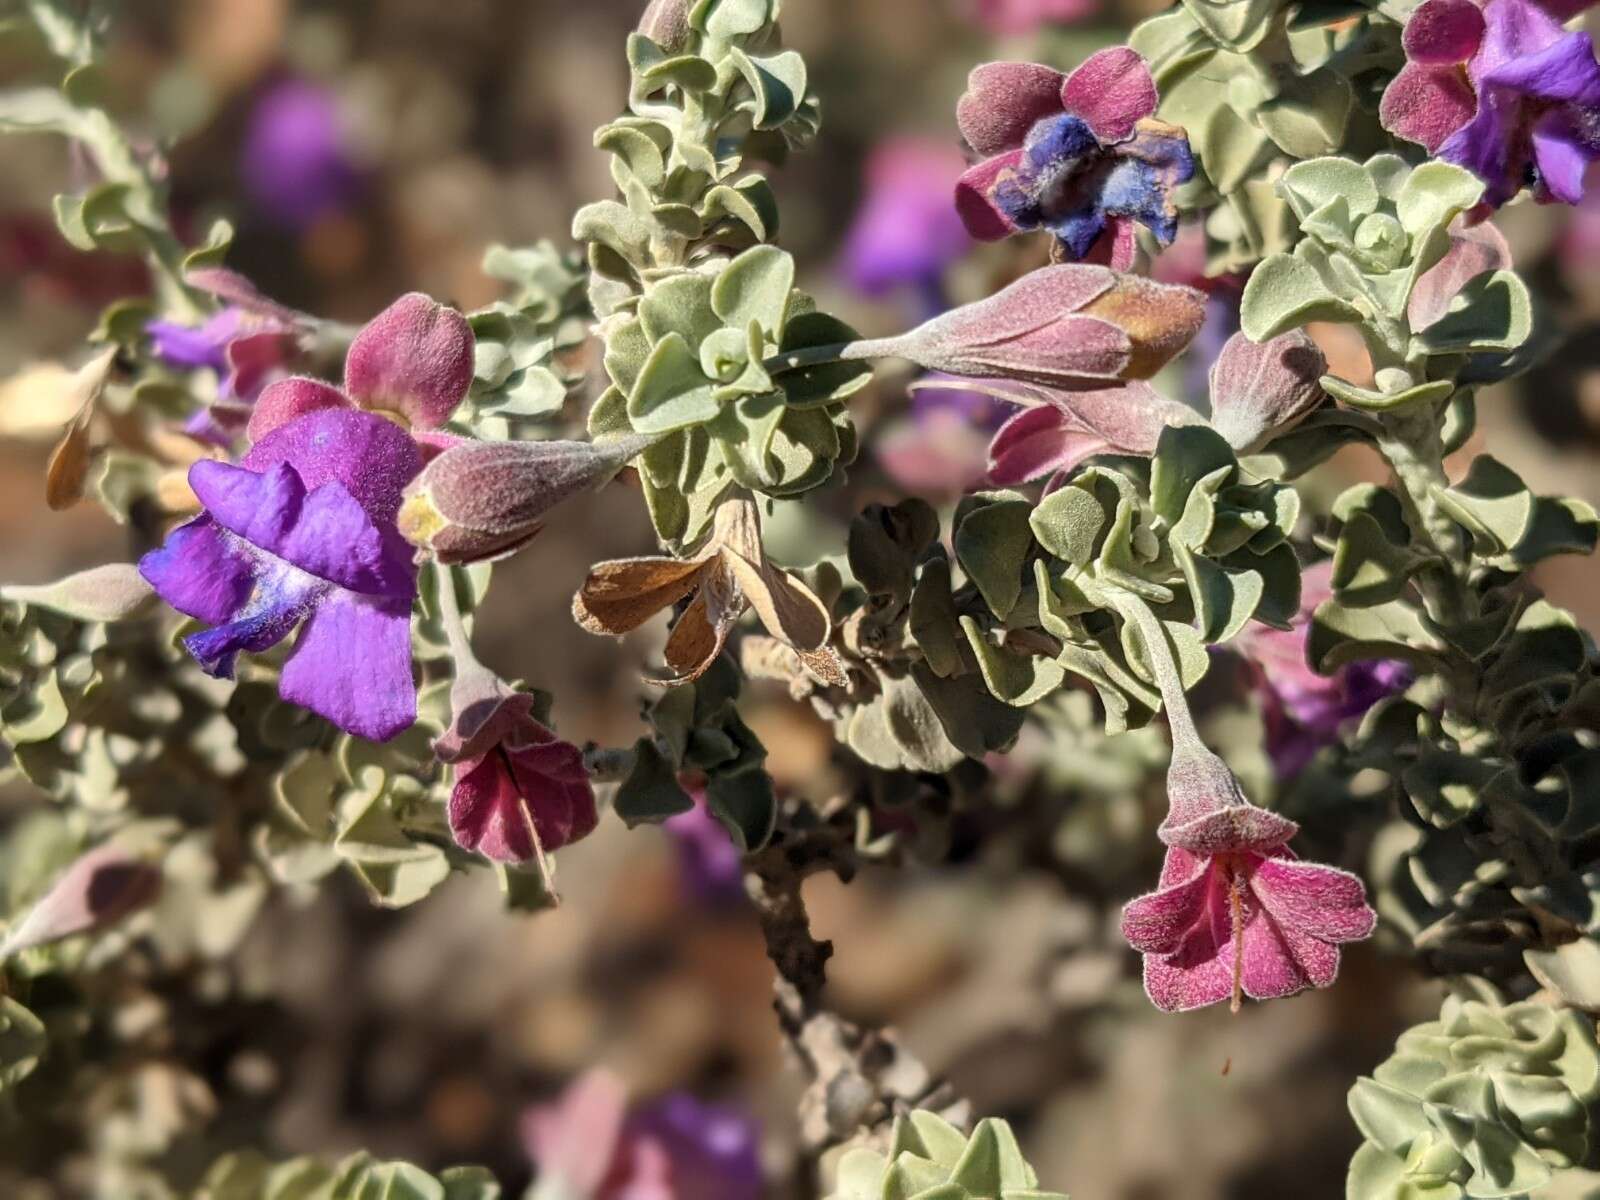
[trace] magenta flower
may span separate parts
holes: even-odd
[[[1294,822],[1249,804],[1226,765],[1202,747],[1177,744],[1168,777],[1169,812],[1158,833],[1168,848],[1158,890],[1130,902],[1123,911],[1122,934],[1144,957],[1144,984],[1151,1001],[1165,1011],[1187,1011],[1230,999],[1236,1012],[1244,995],[1264,1001],[1331,984],[1338,971],[1341,944],[1367,938],[1375,928],[1376,913],[1367,905],[1362,881],[1346,871],[1298,860],[1286,845],[1299,829]]]
[[[594,1069],[577,1079],[556,1102],[531,1108],[522,1120],[524,1144],[540,1171],[530,1200],[757,1200],[764,1193],[757,1124],[746,1116],[728,1108],[705,1104],[684,1093],[672,1093],[629,1114],[625,1084],[608,1072]]]
[[[592,786],[579,748],[561,740],[532,714],[537,697],[513,689],[458,648],[456,655],[457,675],[452,691],[453,724],[433,746],[439,759],[453,767],[454,786],[446,809],[449,825],[457,844],[500,863],[543,862],[544,855],[589,834],[598,821]]]
[[[1279,778],[1294,778],[1321,749],[1336,742],[1345,726],[1363,715],[1380,700],[1409,686],[1414,675],[1406,664],[1396,661],[1355,662],[1328,676],[1316,673],[1307,660],[1306,642],[1315,608],[1331,597],[1332,561],[1325,561],[1302,572],[1302,607],[1288,630],[1278,630],[1252,622],[1233,643],[1251,665],[1264,710],[1267,750]]]
[[[972,246],[961,219],[950,204],[951,190],[961,177],[964,163],[960,152],[942,143],[906,138],[883,143],[872,152],[866,167],[866,191],[846,239],[841,263],[845,277],[853,287],[867,296],[880,296],[902,286],[918,290],[931,313],[945,307],[941,278],[946,268]]]
[[[1064,25],[1080,22],[1095,14],[1098,7],[1097,0],[976,0],[975,16],[991,32],[1000,36],[1013,36],[1031,33],[1046,25]]]
[[[255,442],[307,413],[328,410],[368,410],[394,419],[413,432],[425,459],[461,440],[440,430],[465,397],[473,378],[475,339],[464,316],[420,293],[409,293],[394,302],[356,334],[346,358],[344,390],[315,379],[295,376],[275,382],[262,392],[250,415],[247,434]]]
[[[196,462],[188,479],[205,512],[171,533],[162,547],[142,557],[139,570],[173,608],[215,627],[186,637],[184,643],[207,674],[231,679],[239,651],[265,652],[299,628],[299,637],[281,672],[279,694],[349,732],[381,742],[404,730],[415,718],[415,693],[411,670],[410,614],[416,585],[411,550],[394,525],[404,486],[421,467],[417,447],[396,424],[372,414],[336,409],[311,413],[260,439],[237,466],[213,460]]]
[[[1042,65],[1014,62],[989,63],[975,69],[958,107],[958,124],[968,144],[984,159],[965,173],[956,191],[957,208],[974,238],[995,241],[1017,232],[1045,229],[1053,233],[1071,260],[1101,262],[1125,270],[1134,260],[1134,221],[1146,225],[1164,245],[1178,233],[1174,190],[1192,177],[1194,165],[1185,131],[1153,118],[1158,92],[1145,60],[1130,48],[1116,47],[1096,52],[1068,76]]]
[[[667,819],[662,825],[677,851],[681,876],[687,889],[697,901],[711,908],[742,904],[745,900],[743,856],[725,828],[707,808],[703,787],[688,787],[688,791],[695,803],[692,808]]]
[[[1589,33],[1567,32],[1549,10],[1530,0],[1425,0],[1408,19],[1402,38],[1409,62],[1386,89],[1379,113],[1386,128],[1401,137],[1421,144],[1440,159],[1468,168],[1486,182],[1485,203],[1498,208],[1527,186],[1539,202],[1580,202],[1586,167],[1600,156],[1600,70]]]
[[[1209,374],[1211,420],[1184,403],[1165,397],[1148,383],[1136,379],[1120,387],[1093,391],[1069,391],[1036,387],[1011,394],[1028,406],[1002,426],[989,446],[989,479],[998,486],[1011,486],[1072,471],[1084,460],[1098,454],[1153,455],[1163,429],[1172,426],[1210,424],[1238,453],[1253,453],[1295,426],[1324,399],[1319,380],[1326,368],[1325,358],[1306,334],[1296,330],[1259,344],[1238,333],[1225,342]]]
[[[239,162],[239,177],[256,209],[274,225],[297,231],[349,206],[359,194],[361,180],[333,93],[307,80],[291,78],[270,85],[256,100],[248,119]]]
[[[187,370],[210,369],[218,378],[218,400],[189,419],[184,428],[193,438],[227,447],[246,426],[254,402],[271,379],[283,375],[302,353],[302,345],[314,326],[313,319],[266,298],[245,277],[224,268],[202,268],[187,273],[186,282],[223,300],[223,308],[197,327],[160,319],[146,324],[153,356],[169,365]]]

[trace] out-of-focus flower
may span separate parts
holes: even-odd
[[[160,892],[162,877],[161,869],[128,849],[109,843],[85,853],[66,868],[52,886],[0,940],[0,961],[24,950],[107,927],[155,901]]]
[[[471,563],[501,557],[522,547],[539,532],[549,511],[574,496],[604,487],[634,457],[654,441],[652,436],[632,435],[595,442],[555,441],[465,441],[446,450],[430,462],[408,488],[399,519],[402,535],[443,563]]]
[[[731,1109],[705,1104],[683,1093],[673,1093],[628,1115],[626,1087],[611,1073],[596,1068],[577,1079],[555,1103],[530,1108],[522,1123],[524,1142],[539,1171],[531,1200],[759,1200],[764,1186],[759,1153],[759,1129],[753,1120]]]
[[[262,652],[302,629],[279,679],[279,694],[357,735],[382,742],[409,726],[415,718],[415,692],[411,671],[410,616],[416,581],[410,548],[394,527],[403,489],[421,465],[413,440],[392,422],[369,413],[331,409],[308,414],[261,439],[237,466],[209,459],[193,464],[188,479],[205,512],[171,533],[163,546],[142,558],[139,569],[167,604],[215,628],[186,636],[185,645],[208,674],[231,679],[239,651]]]
[[[868,296],[878,296],[900,287],[916,289],[930,314],[946,307],[942,282],[944,270],[972,246],[961,218],[951,204],[951,193],[963,173],[964,161],[958,150],[943,143],[905,138],[883,143],[874,150],[866,165],[866,193],[846,239],[842,260],[843,275],[853,287]]]
[[[404,295],[370,321],[353,339],[346,359],[343,391],[316,379],[293,377],[277,381],[264,390],[250,412],[247,435],[255,442],[307,413],[328,410],[363,410],[383,414],[412,432],[425,458],[458,443],[461,439],[439,431],[468,393],[473,376],[474,337],[464,315],[419,292]]]
[[[456,675],[451,694],[452,724],[433,745],[439,760],[453,767],[454,786],[447,807],[447,820],[456,843],[495,861],[509,863],[544,862],[544,855],[591,833],[598,821],[593,791],[580,748],[561,740],[533,714],[537,697],[511,688],[475,659],[466,645],[464,633],[452,632]]]
[[[253,205],[270,223],[292,230],[304,229],[324,217],[349,207],[358,198],[362,181],[334,93],[305,79],[289,78],[274,82],[257,97],[250,113],[239,160],[240,178]]]
[[[710,541],[701,553],[690,559],[649,557],[602,562],[593,566],[573,602],[574,619],[588,631],[617,637],[639,627],[657,613],[692,595],[693,600],[676,620],[663,652],[673,683],[689,682],[705,672],[720,654],[736,620],[752,606],[769,632],[816,667],[831,630],[830,615],[821,600],[796,578],[769,563],[762,548],[758,515],[749,499],[726,500],[717,511]]]
[[[1549,10],[1532,0],[1427,0],[1409,17],[1402,38],[1408,62],[1385,91],[1379,114],[1386,128],[1399,136],[1421,144],[1440,159],[1468,168],[1486,182],[1485,203],[1498,208],[1527,186],[1539,202],[1577,203],[1582,199],[1585,168],[1600,156],[1600,68],[1589,33],[1566,31]]]
[[[1124,46],[1097,51],[1068,76],[1042,65],[1017,62],[990,63],[975,68],[957,110],[962,135],[983,160],[966,172],[957,188],[957,207],[972,236],[995,241],[1017,232],[1044,229],[1054,234],[1068,259],[1101,262],[1125,270],[1135,258],[1134,222],[1146,225],[1164,245],[1177,235],[1177,211],[1172,193],[1193,175],[1193,160],[1184,130],[1154,119],[1158,93],[1144,58]]]
[[[742,856],[723,825],[712,815],[706,805],[703,788],[687,788],[694,801],[694,807],[667,819],[662,825],[676,849],[684,883],[695,899],[709,907],[721,907],[741,903],[745,897]]]
[[[991,481],[1005,487],[1072,470],[1088,457],[1106,453],[1148,456],[1154,453],[1162,431],[1169,426],[1208,424],[1206,418],[1185,403],[1167,398],[1145,381],[1132,381],[1118,388],[1075,392],[1036,388],[1010,393],[1027,406],[998,430],[989,450]],[[1318,380],[1327,367],[1321,352],[1306,334],[1295,331],[1258,345],[1239,333],[1228,340],[1210,371],[1211,425],[1238,453],[1253,453],[1295,426],[1324,399]]]
[[[1144,957],[1145,988],[1152,1001],[1164,1011],[1187,1011],[1230,999],[1236,1012],[1244,994],[1262,1001],[1333,983],[1340,960],[1339,945],[1369,937],[1377,921],[1359,878],[1339,869],[1299,861],[1286,845],[1299,829],[1294,822],[1249,804],[1225,763],[1201,747],[1176,745],[1168,778],[1169,812],[1158,833],[1168,848],[1158,890],[1128,903],[1122,917],[1123,935]]]
[[[1335,742],[1345,726],[1366,713],[1376,702],[1409,686],[1413,672],[1399,661],[1357,662],[1344,667],[1331,676],[1318,675],[1307,661],[1306,642],[1315,608],[1331,597],[1332,561],[1325,561],[1302,572],[1302,607],[1288,630],[1278,630],[1252,622],[1233,643],[1251,665],[1264,709],[1268,752],[1279,778],[1290,778],[1299,773],[1320,749]]]
[[[217,402],[197,412],[186,425],[186,432],[200,440],[225,447],[244,429],[251,415],[251,406],[271,379],[284,374],[301,355],[303,343],[316,327],[314,319],[278,304],[261,294],[246,278],[225,268],[202,268],[187,273],[186,282],[222,301],[223,308],[196,327],[162,319],[147,323],[152,355],[172,366],[189,370],[210,369],[218,378]]]
[[[988,474],[988,441],[1012,410],[1014,404],[982,390],[959,385],[936,376],[923,379],[913,386],[910,413],[887,424],[873,440],[874,454],[886,473],[906,492],[926,496],[954,496],[981,486]]]
[[[1094,390],[1153,375],[1192,341],[1204,318],[1204,294],[1192,288],[1161,284],[1096,265],[1060,264],[1035,270],[989,298],[951,310],[898,337],[852,342],[842,353],[847,359],[899,356],[932,370],[975,379],[1005,379],[1065,390]]]
[[[1094,15],[1098,9],[1097,0],[975,0],[973,7],[976,18],[991,32],[1000,36],[1012,36],[1030,33],[1046,25],[1063,25],[1077,23]]]

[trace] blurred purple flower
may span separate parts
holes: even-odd
[[[975,16],[989,31],[1000,36],[1029,34],[1043,26],[1052,24],[1061,25],[1077,23],[1094,15],[1098,8],[1097,0],[975,0]]]
[[[1468,168],[1486,182],[1485,203],[1497,208],[1528,186],[1537,201],[1576,204],[1583,198],[1585,168],[1600,155],[1600,68],[1589,33],[1566,31],[1549,8],[1529,0],[1490,0],[1481,6],[1470,0],[1425,0],[1408,19],[1402,38],[1408,62],[1386,90],[1379,113],[1386,129],[1421,145],[1442,160]],[[1555,9],[1563,17],[1588,6],[1564,4]]]
[[[1287,632],[1251,622],[1234,644],[1250,663],[1263,704],[1267,730],[1267,750],[1279,778],[1290,779],[1306,767],[1319,750],[1336,742],[1346,724],[1360,717],[1381,700],[1406,689],[1414,677],[1408,665],[1398,661],[1355,662],[1326,677],[1315,672],[1307,661],[1306,644],[1315,607],[1331,597],[1332,561],[1325,561],[1302,572],[1302,608]]]
[[[1018,232],[1045,229],[1054,235],[1070,260],[1104,263],[1125,271],[1135,258],[1134,222],[1146,225],[1163,245],[1174,241],[1178,225],[1173,191],[1193,175],[1194,163],[1184,130],[1153,118],[1158,92],[1145,60],[1131,48],[1115,47],[1092,54],[1068,76],[1036,63],[1002,62],[983,64],[974,70],[956,112],[962,135],[982,160],[963,175],[957,190],[957,206],[969,232],[979,240],[998,240]]]
[[[956,147],[908,137],[884,142],[873,151],[866,164],[866,188],[862,204],[847,235],[842,260],[843,273],[850,285],[867,296],[881,296],[899,287],[914,288],[925,300],[926,316],[945,308],[942,278],[945,269],[973,245],[950,199],[965,162]]]
[[[664,827],[677,853],[683,882],[690,893],[698,902],[713,908],[729,907],[743,903],[746,897],[742,856],[723,826],[708,810],[702,790],[690,788],[694,808],[665,820]]]
[[[684,1093],[672,1093],[628,1115],[626,1087],[613,1074],[597,1068],[578,1078],[554,1103],[533,1107],[522,1117],[524,1144],[540,1172],[530,1200],[760,1200],[763,1177],[759,1154],[759,1128],[753,1120],[731,1109],[705,1104]]]
[[[258,96],[249,117],[239,161],[240,178],[255,207],[272,223],[286,229],[301,230],[355,202],[362,184],[341,120],[336,98],[329,90],[303,79],[289,78],[272,84]]]

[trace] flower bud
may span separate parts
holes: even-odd
[[[648,37],[670,53],[682,49],[689,36],[688,0],[651,0],[638,23],[637,31]]]
[[[472,441],[450,448],[429,463],[408,488],[398,518],[401,534],[442,563],[471,563],[512,554],[539,532],[548,511],[574,495],[599,489],[614,478],[627,462],[650,444],[651,438],[632,436],[597,443],[570,441]]]
[[[1328,367],[1323,353],[1304,331],[1296,330],[1258,344],[1241,333],[1229,338],[1210,372],[1211,423],[1237,453],[1252,453],[1289,431],[1324,400],[1320,379]]]
[[[1162,284],[1095,265],[1060,264],[1036,270],[988,299],[954,309],[900,337],[854,343],[843,352],[846,359],[901,356],[924,367],[970,378],[1003,378],[1068,390],[1102,389],[1119,382],[1149,378],[1179,353],[1199,331],[1204,315],[1204,294],[1190,287]]]

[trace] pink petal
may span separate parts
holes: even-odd
[[[1369,937],[1376,925],[1376,912],[1368,906],[1363,882],[1352,873],[1319,864],[1307,863],[1290,858],[1275,857],[1263,860],[1252,875],[1251,889],[1281,928],[1327,942],[1352,942]]]
[[[1154,453],[1161,433],[1166,427],[1205,424],[1200,414],[1187,405],[1164,397],[1145,381],[1134,380],[1120,387],[1082,391],[1049,393],[1051,402],[1071,415],[1074,423],[1092,432],[1118,452],[1147,456]]]
[[[1433,153],[1454,133],[1472,119],[1478,108],[1473,88],[1460,67],[1407,64],[1388,85],[1380,104],[1380,120],[1384,128],[1404,139],[1421,144]]]
[[[520,793],[507,760],[496,747],[480,759],[464,761],[456,766],[456,780],[447,808],[449,826],[457,844],[498,862],[521,863],[534,859],[538,852],[532,816]]]
[[[1061,97],[1066,77],[1048,66],[1017,62],[995,62],[978,66],[969,74],[968,87],[957,106],[957,121],[962,135],[977,154],[988,157],[1020,146],[1029,131],[1039,119],[1062,112]]]
[[[955,194],[956,210],[970,236],[981,241],[999,241],[1017,232],[1017,228],[991,198],[993,186],[1002,173],[1013,170],[1023,157],[1023,150],[1017,149],[989,158],[968,169],[958,181]]]
[[[352,403],[343,392],[319,380],[305,377],[291,377],[272,384],[263,391],[255,404],[250,417],[247,434],[252,442],[258,441],[282,426],[306,413],[323,409],[352,408]]]
[[[539,745],[505,749],[512,774],[532,816],[540,846],[548,852],[580,839],[594,830],[598,820],[594,796],[581,749],[552,737],[549,742]]]
[[[222,267],[206,267],[187,270],[184,277],[186,283],[227,303],[258,315],[270,318],[286,326],[305,325],[311,320],[306,315],[282,305],[265,296],[248,278],[238,272]]]
[[[1111,322],[1092,317],[1069,314],[1050,324],[1008,340],[981,346],[973,357],[989,369],[979,374],[998,375],[1048,385],[1070,385],[1096,389],[1120,377],[1128,367],[1132,349],[1128,333]]]
[[[1186,934],[1203,918],[1211,889],[1211,870],[1209,860],[1192,860],[1198,864],[1183,881],[1164,885],[1161,889],[1132,900],[1124,907],[1121,923],[1122,935],[1134,949],[1144,953],[1170,954],[1178,949]]]
[[[1231,918],[1227,900],[1215,873],[1208,871],[1204,877],[1208,883],[1208,894],[1199,920],[1191,928],[1175,952],[1169,955],[1147,954],[1144,960],[1144,978],[1147,995],[1163,1011],[1189,1011],[1227,999],[1233,992],[1233,964]]]
[[[461,313],[438,304],[422,293],[410,293],[396,301],[365,326],[352,342],[345,366],[346,391],[361,408],[395,411],[419,429],[435,429],[444,423],[464,399],[474,374],[474,335]]]
[[[1406,55],[1411,62],[1428,65],[1463,64],[1476,53],[1485,33],[1485,20],[1482,12],[1472,0],[1425,0],[1406,21],[1402,39]]]
[[[1066,78],[1061,91],[1062,107],[1085,120],[1102,143],[1120,142],[1131,136],[1135,123],[1155,112],[1158,100],[1156,85],[1144,57],[1128,47],[1118,46],[1098,51],[1083,62]]]
[[[1444,315],[1450,302],[1466,282],[1485,271],[1511,267],[1511,252],[1503,236],[1491,222],[1468,225],[1459,217],[1451,229],[1451,245],[1445,256],[1419,279],[1408,304],[1408,320],[1413,330],[1425,329]]]
[[[299,336],[294,332],[266,331],[242,336],[231,340],[226,351],[226,358],[231,370],[231,387],[234,395],[247,399],[258,395],[271,377],[278,372],[299,353]]]
[[[1070,471],[1085,459],[1109,449],[1103,439],[1073,427],[1063,413],[1051,405],[1024,410],[1008,420],[997,432],[989,447],[989,480],[997,486],[1015,486],[1058,472]]]
[[[542,1171],[586,1195],[598,1192],[618,1153],[627,1105],[627,1088],[615,1074],[595,1067],[571,1083],[555,1103],[531,1108],[522,1119],[522,1136],[529,1155]]]
[[[1294,954],[1281,931],[1259,908],[1255,908],[1247,920],[1243,931],[1241,981],[1244,992],[1254,999],[1263,1000],[1286,997],[1303,990],[1310,985],[1307,969]],[[1338,952],[1312,939],[1300,939],[1303,946],[1320,974],[1330,980],[1337,968]],[[1326,957],[1332,953],[1331,971]]]

